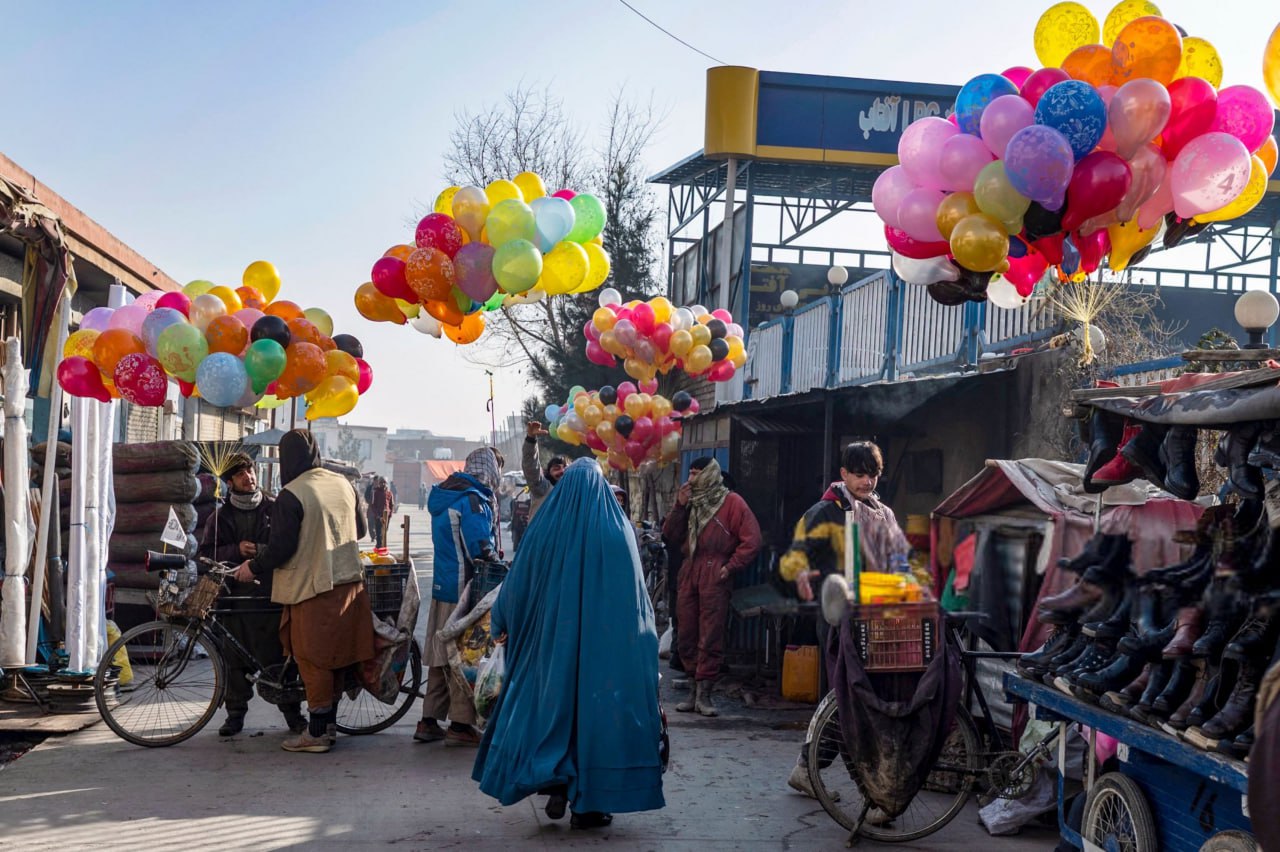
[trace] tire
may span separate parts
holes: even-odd
[[[1229,830],[1215,833],[1201,846],[1199,852],[1257,852],[1259,847],[1255,838],[1248,832],[1236,830]]]
[[[130,629],[109,646],[99,664],[94,680],[95,700],[103,719],[112,731],[130,743],[147,747],[162,747],[176,744],[194,735],[208,723],[222,702],[226,683],[226,667],[216,645],[197,622],[187,624],[153,621]],[[111,675],[120,673],[119,684]],[[128,670],[122,667],[127,658]]]
[[[858,836],[883,842],[909,842],[935,833],[957,816],[968,800],[981,767],[982,754],[979,735],[967,709],[958,708],[953,728],[937,764],[924,785],[902,814],[881,825],[863,824],[858,830]],[[810,781],[819,802],[828,814],[847,830],[853,830],[866,802],[858,787],[844,750],[835,694],[828,694],[819,707],[809,728],[809,750],[807,755]]]
[[[396,703],[387,705],[363,689],[355,699],[343,699],[339,701],[336,723],[338,731],[346,735],[363,735],[376,733],[390,727],[405,716],[418,696],[422,683],[422,665],[420,651],[416,640],[411,640],[405,674]]]
[[[1119,772],[1111,772],[1100,777],[1089,791],[1082,822],[1082,839],[1104,849],[1126,852],[1155,852],[1159,847],[1153,818],[1141,788],[1131,779]]]

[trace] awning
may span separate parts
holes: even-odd
[[[462,471],[464,466],[464,462],[455,460],[429,460],[424,462],[428,471],[436,481],[441,482],[445,480],[454,473]]]

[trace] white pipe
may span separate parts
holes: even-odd
[[[67,571],[66,616],[66,648],[69,656],[68,667],[72,672],[86,672],[84,636],[84,575],[86,538],[85,533],[86,479],[88,443],[87,439],[89,400],[78,397],[71,397],[70,423],[72,434],[72,476]]]
[[[736,158],[730,157],[727,162],[728,171],[726,179],[724,220],[722,224],[722,243],[720,263],[720,274],[718,307],[730,311],[730,288],[733,270],[732,269],[734,217],[737,162]]]
[[[4,467],[6,544],[2,607],[0,611],[0,667],[18,668],[25,665],[26,601],[26,571],[30,555],[30,542],[28,528],[30,508],[27,428],[24,420],[27,382],[27,371],[23,369],[20,342],[15,336],[5,340],[4,391]]]

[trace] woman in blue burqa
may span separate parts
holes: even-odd
[[[646,594],[635,538],[596,461],[582,458],[569,466],[530,526],[491,612],[491,634],[505,637],[506,679],[499,702],[486,728],[472,775],[482,791],[508,806],[537,793],[550,795],[545,810],[551,819],[561,818],[569,805],[574,829],[607,826],[615,813],[663,808],[657,642],[652,607]]]

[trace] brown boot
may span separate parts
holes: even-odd
[[[1099,600],[1103,595],[1104,591],[1100,586],[1080,580],[1062,592],[1043,599],[1040,603],[1038,608],[1041,614],[1078,610],[1082,610]]]
[[[675,709],[679,712],[694,712],[696,708],[698,699],[701,689],[701,683],[694,680],[693,687],[685,699],[677,704]]]
[[[712,693],[713,685],[712,681],[704,681],[698,683],[695,695],[695,704],[697,712],[701,715],[707,717],[714,717],[720,715],[712,700]]]
[[[1189,656],[1195,641],[1201,636],[1203,621],[1203,612],[1201,608],[1196,606],[1182,608],[1177,615],[1177,625],[1173,638],[1167,643],[1162,652],[1163,659],[1171,659]]]

